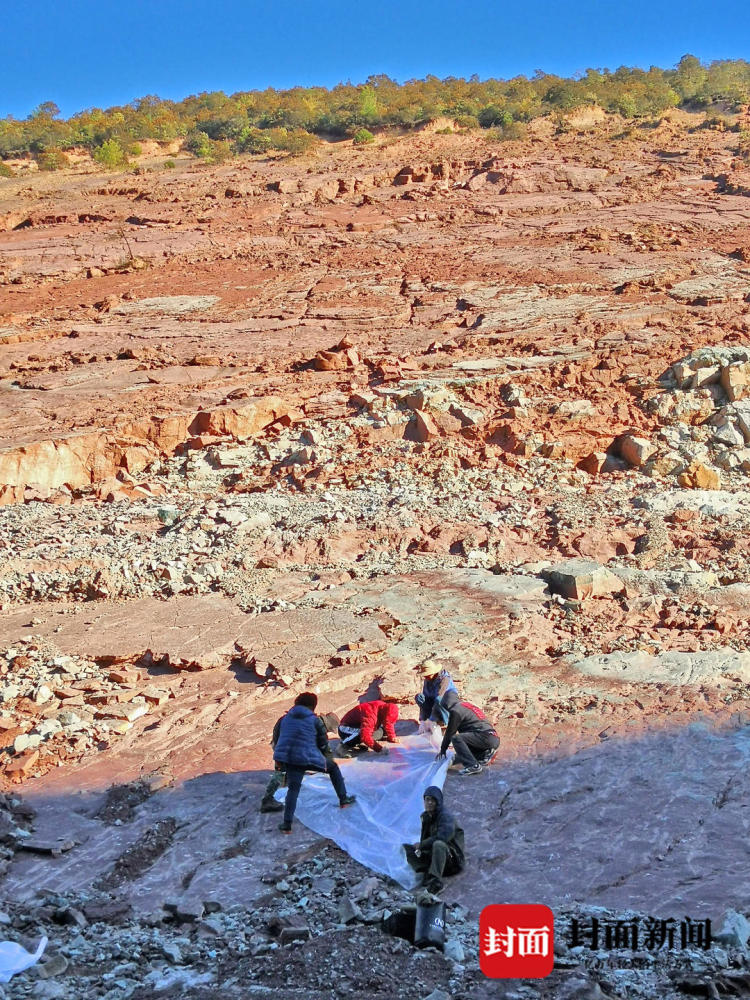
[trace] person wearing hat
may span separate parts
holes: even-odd
[[[427,659],[419,666],[419,671],[424,679],[422,692],[416,695],[415,700],[420,708],[420,726],[419,731],[424,732],[432,727],[427,723],[436,723],[442,725],[446,725],[448,721],[448,713],[441,709],[439,701],[449,690],[457,691],[451,674],[432,659]]]
[[[274,760],[284,766],[286,773],[287,793],[284,805],[283,821],[278,828],[287,835],[292,832],[292,822],[303,778],[307,770],[324,772],[329,774],[341,808],[352,805],[356,800],[356,796],[348,795],[342,774],[329,749],[325,724],[314,714],[318,699],[313,692],[305,692],[297,696],[293,707],[281,720],[278,740],[274,752]]]

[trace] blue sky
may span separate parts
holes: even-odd
[[[234,91],[298,85],[334,85],[341,81],[361,82],[372,74],[385,73],[399,81],[428,75],[498,77],[532,74],[537,69],[568,76],[590,67],[616,69],[619,65],[672,67],[687,51],[703,59],[750,58],[750,1],[726,0],[720,5],[692,0],[530,0],[519,3],[483,0],[266,0],[103,0],[4,0],[0,56],[0,116],[26,117],[41,101],[54,100],[66,116],[87,107],[121,105],[148,93],[174,99],[209,90]]]

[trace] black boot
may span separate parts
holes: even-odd
[[[261,801],[260,810],[261,813],[268,813],[282,811],[284,807],[283,804],[277,801],[271,796],[265,795]]]
[[[442,892],[444,886],[442,880],[434,876],[427,875],[423,880],[422,887],[425,891],[435,896]]]

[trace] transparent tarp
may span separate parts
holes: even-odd
[[[357,803],[341,810],[329,777],[323,774],[307,775],[303,782],[294,818],[315,832],[332,840],[355,859],[372,870],[391,877],[405,888],[414,887],[418,879],[407,863],[401,844],[415,842],[419,839],[424,790],[430,785],[443,786],[450,760],[435,761],[436,747],[426,734],[403,737],[398,744],[388,744],[389,755],[366,753],[355,759],[338,761],[349,793],[357,796]],[[276,792],[276,798],[283,802],[287,789]]]
[[[31,953],[15,942],[9,941],[0,941],[0,983],[7,983],[15,975],[24,971],[39,961],[47,944],[47,937],[42,937],[35,952]]]

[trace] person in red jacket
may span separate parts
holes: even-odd
[[[350,756],[349,750],[362,746],[379,753],[386,750],[378,740],[384,739],[388,743],[398,742],[393,725],[398,719],[398,707],[396,703],[377,700],[359,703],[342,717],[338,730],[341,745],[339,756]]]

